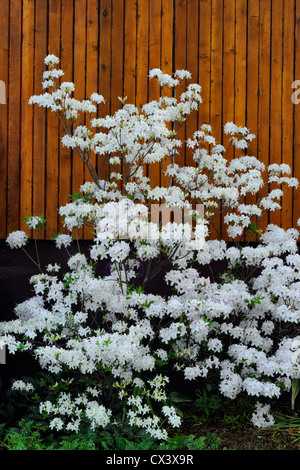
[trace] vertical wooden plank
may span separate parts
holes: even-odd
[[[260,2],[260,44],[259,48],[260,52],[259,59],[259,116],[258,139],[258,159],[263,162],[266,168],[263,174],[265,185],[260,192],[261,196],[264,194],[266,189],[268,176],[267,168],[269,164],[269,149],[270,141],[269,137],[270,111],[270,70],[271,48],[271,0],[265,0]],[[258,222],[258,229],[264,231],[268,223],[268,215],[266,215]]]
[[[149,8],[149,71],[154,68],[161,68],[161,49],[162,45],[161,43],[162,21],[162,0],[153,0],[155,1],[150,1]],[[159,99],[160,95],[160,88],[158,82],[155,80],[151,80],[149,83],[149,101]]]
[[[97,0],[87,0],[87,17],[86,56],[86,96],[88,100],[93,92],[98,92],[98,2]],[[92,231],[89,227],[84,227],[84,239],[93,239]],[[90,162],[96,169],[96,160],[95,155],[91,155]],[[92,181],[90,174],[86,171],[86,181]],[[89,123],[86,124],[89,128]],[[95,129],[91,130],[95,132]]]
[[[224,34],[223,57],[223,110],[222,121],[224,125],[227,122],[234,122],[235,118],[234,107],[234,83],[235,77],[234,73],[235,67],[235,1],[229,0],[224,0]],[[233,155],[232,148],[227,152],[227,156],[230,160]]]
[[[223,51],[223,87],[222,94],[223,92],[222,107],[222,127],[228,122],[235,122],[235,98],[234,94],[235,88],[235,38],[236,22],[235,1],[231,0],[224,0],[224,28]],[[225,155],[229,162],[234,156],[234,151],[233,147],[228,145],[229,141],[223,133],[223,145],[228,149]],[[222,226],[221,230],[222,236],[227,238],[227,225],[223,221],[224,214],[222,211],[221,218],[221,222]]]
[[[295,100],[294,107],[294,175],[300,182],[300,104]],[[296,14],[295,23],[295,54],[294,58],[295,70],[294,80],[300,80],[300,5],[299,1],[295,1],[295,16]],[[294,191],[293,198],[293,226],[299,229],[299,227],[297,223],[300,217],[300,189],[298,186],[298,189]],[[299,99],[299,85],[295,90],[291,88],[291,93],[294,94],[295,92],[295,98]]]
[[[149,65],[148,61],[149,35],[149,0],[138,0],[137,5],[137,57],[136,80],[136,104],[139,109],[142,106],[147,102],[148,98],[148,79]]]
[[[33,178],[32,213],[35,215],[45,214],[45,184],[46,134],[46,110],[38,106],[33,106]],[[34,94],[37,95],[43,93],[42,82],[42,78],[45,68],[44,59],[47,54],[47,0],[42,0],[35,3],[35,27],[34,50]],[[44,238],[45,235],[44,230],[36,234],[37,238]]]
[[[105,97],[105,103],[103,103],[99,109],[99,116],[103,117],[111,113],[111,104],[110,106],[111,98],[111,33],[112,7],[111,0],[101,0],[99,32],[100,36],[100,49],[99,72],[99,92]],[[107,180],[109,172],[109,166],[106,160],[103,161],[103,156],[98,157],[97,166],[99,170],[98,174],[100,179]]]
[[[291,83],[293,83],[294,63],[294,0],[286,0],[284,4],[284,14],[283,18],[284,22],[283,45],[283,60],[282,105],[282,163],[288,164],[293,169],[293,103],[291,99]],[[293,223],[292,219],[293,215],[292,207],[293,201],[293,192],[289,187],[283,197],[282,204],[282,217],[281,221],[283,229],[288,229],[292,227]],[[286,190],[286,185],[282,187]]]
[[[8,233],[20,227],[20,133],[21,126],[20,119],[20,103],[21,97],[20,93],[21,87],[21,39],[22,17],[20,13],[22,10],[22,4],[21,0],[10,0],[10,23],[9,46],[9,62],[8,115],[8,184],[7,191],[8,203],[7,214],[8,218],[7,223],[7,229]]]
[[[283,0],[277,0],[272,2],[272,28],[271,49],[272,53],[271,64],[271,98],[270,121],[270,163],[281,163],[282,145],[282,71],[282,60],[283,56],[282,49],[283,21]],[[281,213],[279,210],[270,213],[269,222],[276,225],[281,225]],[[272,189],[278,185],[271,185],[271,189]]]
[[[124,0],[113,0],[112,7],[112,37],[111,75],[112,78],[111,83],[111,115],[120,108],[121,104],[119,99],[117,98],[123,96],[123,60],[124,38]]]
[[[223,98],[222,123],[230,122],[234,122],[235,118],[234,95],[234,88],[235,76],[234,72],[235,68],[235,1],[229,0],[224,0],[224,29],[223,62]],[[232,148],[227,152],[227,156],[230,160],[233,155]]]
[[[218,142],[221,143],[222,137],[222,72],[223,74],[222,65],[223,32],[223,0],[212,0],[212,24],[211,47],[211,118],[212,132]]]
[[[199,129],[203,124],[211,124],[211,47],[212,25],[212,0],[204,0],[200,2],[199,29],[199,60],[198,69],[199,83],[202,89],[201,91],[202,101],[199,108],[198,117],[198,125]],[[212,233],[216,236],[215,232],[212,226],[210,225],[210,231],[208,238],[212,238]]]
[[[182,69],[186,69],[187,65],[187,18],[187,0],[175,0],[174,19],[175,22],[174,27],[174,46],[175,50],[174,55],[174,71]],[[179,156],[177,156],[176,163],[181,166],[185,164],[185,158],[186,148],[185,144],[186,130],[186,125],[183,125],[180,130],[177,137],[182,143]],[[176,87],[176,97],[179,102],[180,100],[180,95],[185,91],[185,87],[184,83],[183,83]],[[176,129],[177,131],[177,124]]]
[[[8,110],[7,103],[8,99],[7,95],[8,83],[8,58],[9,46],[8,42],[9,34],[9,2],[1,2],[0,5],[0,78],[2,86],[1,90],[0,111],[0,221],[1,219],[0,228],[0,238],[5,238],[7,234],[7,167],[8,163],[7,158],[7,153],[8,149],[7,144],[7,130],[8,118],[7,120]]]
[[[136,72],[136,27],[137,5],[137,0],[125,0],[125,16],[124,47],[124,96],[127,96],[127,103],[135,104]]]
[[[211,7],[212,9],[211,0],[202,0],[200,3],[199,28],[199,60],[198,71],[199,83],[202,89],[201,94],[203,101],[199,108],[198,119],[199,127],[203,124],[210,124],[210,106],[211,102],[210,91],[210,77],[211,69],[210,71],[211,57]]]
[[[75,97],[80,100],[85,99],[86,95],[85,91],[86,81],[86,0],[75,0],[74,7],[74,73],[75,93]],[[76,152],[74,155],[72,169],[72,190],[73,194],[79,192],[80,186],[84,183],[85,175],[85,170],[84,163]],[[76,125],[85,125],[86,121],[86,115],[80,114],[76,122]],[[83,229],[77,229],[76,234],[79,239],[83,237]]]
[[[173,66],[173,44],[174,40],[173,27],[173,21],[174,15],[173,2],[169,2],[168,0],[162,0],[161,6],[162,8],[161,33],[161,68],[164,73],[172,74]],[[165,157],[161,163],[160,178],[160,182],[161,186],[168,186],[170,181],[169,177],[166,178],[165,171],[170,161],[169,157]],[[164,91],[164,96],[172,96],[172,90],[168,89]]]
[[[247,0],[236,0],[236,30],[235,49],[236,53],[235,68],[235,108],[234,112],[236,125],[244,127],[246,124],[246,97],[247,75]]]
[[[247,114],[247,37],[248,27],[247,29],[248,17],[247,0],[236,0],[236,23],[235,46],[236,55],[235,62],[235,98],[234,121],[236,125],[244,127],[246,126]],[[237,157],[241,152],[235,152],[234,148],[232,154]]]
[[[149,70],[161,67],[161,17],[162,9],[161,0],[150,1],[149,30]],[[148,176],[150,179],[150,184],[153,188],[160,184],[160,162],[148,164]],[[149,85],[149,102],[160,98],[160,88],[158,82],[155,80],[150,80]]]
[[[247,120],[246,124],[251,133],[256,134],[256,139],[249,143],[247,154],[257,157],[258,147],[258,98],[259,86],[258,82],[259,72],[259,0],[254,0],[248,3],[248,47],[247,88]],[[245,204],[256,204],[256,196],[248,194],[245,199]],[[247,232],[246,235],[246,239],[250,241],[255,241],[255,237],[251,234]]]
[[[99,4],[98,0],[87,0],[87,22],[86,51],[86,97],[89,99],[92,93],[98,92],[98,60],[99,56],[98,52],[98,37],[99,33],[98,24],[98,12]]]
[[[191,83],[198,83],[198,66],[199,44],[199,3],[192,0],[188,0],[187,5],[187,49],[186,68],[192,74]],[[193,134],[198,128],[198,114],[196,111],[192,111],[186,122],[186,139],[192,138]],[[186,148],[185,164],[188,166],[194,166],[193,153],[190,148]]]
[[[111,65],[111,114],[113,115],[122,106],[119,97],[123,97],[123,61],[124,39],[124,0],[112,0],[112,33],[111,42],[112,46]],[[111,166],[111,171],[121,173],[122,171],[122,164],[121,164]],[[117,181],[118,189],[122,191],[122,181]]]
[[[86,43],[87,41],[86,64],[86,97],[90,98],[91,94],[98,91],[98,37],[99,33],[98,26],[98,12],[99,4],[98,0],[87,0],[87,36]]]
[[[34,31],[34,0],[23,0],[22,31],[22,84],[21,93],[21,165],[20,198],[20,222],[22,223],[26,217],[32,215],[32,178],[33,128],[32,126],[33,112],[32,106],[29,106],[28,101],[33,93],[33,75]],[[25,223],[24,230],[30,236],[30,231]]]
[[[187,0],[186,13],[186,68],[191,74],[191,79],[185,81],[187,86],[191,83],[198,83],[198,68],[199,46],[199,3],[192,0]],[[193,110],[187,118],[185,126],[185,141],[193,137],[194,132],[198,130],[198,111]],[[195,166],[195,163],[193,159],[193,150],[185,145],[185,159],[184,161],[186,166]],[[189,202],[194,210],[196,207],[196,202],[191,198],[189,198]]]
[[[186,63],[187,55],[187,0],[175,0],[174,7],[175,5],[174,16],[175,26],[174,34],[174,38],[175,42],[174,47],[175,51],[174,60],[174,70],[181,69],[186,69],[187,61]],[[183,92],[184,86],[182,85],[181,89]]]
[[[169,2],[168,0],[162,0],[161,5],[162,10],[161,33],[161,67],[164,72],[171,74],[173,69],[173,19],[174,17],[173,2]]]
[[[60,146],[59,139],[59,125],[57,117],[53,112],[47,112],[47,146],[46,169],[46,217],[47,221],[46,228],[46,237],[50,238],[57,232],[58,224],[58,167]],[[48,53],[53,54],[59,57],[60,49],[60,0],[49,0],[48,21],[49,26],[48,37]]]
[[[100,58],[99,81],[99,86],[100,92],[104,97],[106,101],[104,105],[101,107],[103,115],[104,116],[111,113],[110,105],[111,95],[110,91],[111,87],[111,21],[112,9],[111,0],[104,0],[101,2],[100,19]]]
[[[137,0],[137,52],[136,75],[136,106],[140,109],[148,100],[148,86],[149,78],[148,80],[149,66],[148,56],[149,48],[149,0]],[[142,164],[143,175],[147,176],[147,164]]]
[[[73,2],[66,0],[62,0],[61,7],[61,23],[63,26],[61,29],[61,49],[60,53],[61,63],[61,67],[64,72],[63,81],[72,82],[74,77],[73,74],[73,53],[73,47],[74,19]],[[72,193],[72,162],[73,158],[78,159],[78,155],[70,149],[65,147],[60,142],[59,163],[59,207],[60,207],[68,203],[70,199],[69,195]],[[59,217],[58,231],[61,233],[68,233],[67,229],[63,226],[63,218]],[[60,128],[60,139],[65,135],[65,131],[61,125]]]
[[[211,46],[211,119],[212,133],[216,139],[217,143],[222,143],[222,62],[223,30],[223,0],[212,0],[212,23]],[[221,218],[218,214],[213,220],[213,225],[210,232],[212,239],[221,237]]]

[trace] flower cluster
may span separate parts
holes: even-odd
[[[15,390],[25,392],[32,392],[34,391],[34,387],[31,383],[27,382],[27,383],[22,380],[15,380],[12,385],[12,390]]]
[[[11,232],[7,238],[7,242],[11,249],[12,248],[20,248],[26,245],[28,240],[28,237],[24,231],[16,230],[12,232]]]
[[[48,400],[44,402],[40,403],[39,409],[42,414],[50,417],[49,428],[59,430],[64,429],[68,431],[79,432],[81,420],[86,418],[90,423],[91,429],[104,428],[109,424],[111,417],[111,411],[107,409],[93,398],[98,396],[99,393],[92,390],[92,397],[89,389],[87,392],[82,394],[78,394],[73,400],[70,393],[60,393],[56,403],[54,404]]]
[[[46,221],[43,215],[39,216],[31,216],[26,218],[25,221],[29,228],[30,229],[39,231],[37,230],[39,230],[43,228],[46,222]]]
[[[209,125],[203,125],[185,143],[193,153],[194,166],[181,166],[178,152],[183,143],[178,139],[179,131],[190,113],[201,103],[200,86],[190,83],[179,98],[163,96],[139,109],[121,99],[122,106],[114,115],[99,119],[94,115],[103,95],[93,94],[90,100],[78,101],[73,98],[74,85],[69,82],[58,83],[63,73],[54,67],[59,61],[48,55],[49,72],[45,76],[45,88],[56,84],[53,92],[30,98],[32,102],[56,112],[66,131],[62,144],[77,150],[89,170],[92,180],[80,187],[80,196],[59,210],[71,235],[60,234],[54,239],[58,248],[70,246],[72,229],[88,224],[93,227],[95,238],[90,250],[90,258],[80,253],[70,257],[67,272],[62,273],[58,265],[48,267],[47,272],[31,277],[34,296],[15,307],[15,320],[0,323],[1,340],[6,344],[10,353],[23,350],[32,352],[42,368],[54,374],[66,371],[79,374],[92,384],[95,379],[101,389],[101,394],[79,396],[61,395],[56,403],[41,402],[41,412],[50,416],[50,428],[79,430],[81,415],[89,420],[93,428],[107,426],[112,416],[108,398],[115,391],[131,425],[141,427],[155,437],[167,438],[164,422],[176,427],[180,425],[180,419],[166,392],[172,374],[177,374],[189,383],[218,376],[220,393],[234,400],[240,393],[263,400],[264,406],[258,402],[252,422],[260,427],[273,422],[266,401],[272,402],[292,387],[293,380],[300,379],[299,354],[295,354],[295,346],[300,340],[300,257],[297,246],[299,232],[293,228],[286,230],[269,223],[263,233],[258,222],[271,211],[279,209],[284,190],[299,185],[286,164],[266,167],[255,157],[244,154],[254,137],[248,129],[227,122],[224,127],[224,139],[242,154],[228,161],[225,146],[216,143]],[[189,72],[181,70],[170,76],[155,68],[149,74],[163,87],[176,87],[182,80],[188,82],[191,78]],[[165,169],[166,186],[152,187],[144,167],[167,158],[169,162]],[[89,157],[93,151],[100,164],[107,160],[111,169],[110,178],[101,180]],[[227,234],[235,243],[231,244],[222,239],[213,222],[220,214],[227,228]],[[11,247],[21,247],[28,241],[22,232],[13,232],[6,240]],[[80,111],[91,119],[85,126],[77,126],[72,133],[67,120],[74,121]],[[222,262],[225,268],[218,278],[203,269],[215,262]],[[254,234],[257,244],[239,243],[245,234]],[[103,262],[111,268],[103,274],[96,270]],[[245,195],[256,195],[256,204],[246,203]],[[263,190],[265,169],[268,175],[267,188]],[[215,230],[219,237],[213,240],[209,235]],[[199,206],[204,207],[199,218]]]

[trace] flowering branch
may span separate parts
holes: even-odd
[[[189,71],[178,70],[171,76],[158,69],[150,71],[149,78],[158,80],[162,90],[168,86],[174,90],[173,97],[162,96],[138,109],[121,99],[122,107],[112,116],[93,118],[104,98],[96,92],[88,100],[78,101],[73,98],[74,83],[60,82],[63,72],[56,68],[59,59],[51,55],[44,60],[49,68],[44,74],[43,86],[48,92],[31,98],[30,103],[45,107],[58,114],[66,132],[61,144],[77,151],[88,168],[93,181],[84,183],[72,201],[58,210],[70,232],[86,224],[93,227],[94,238],[88,257],[80,252],[69,258],[67,273],[61,273],[58,265],[47,267],[47,273],[31,277],[35,295],[15,308],[16,320],[0,323],[0,338],[12,353],[25,350],[32,351],[41,366],[56,375],[62,372],[83,377],[89,388],[81,394],[58,394],[54,402],[41,402],[41,412],[48,417],[50,428],[79,432],[84,420],[95,430],[118,426],[114,420],[115,410],[134,428],[139,427],[155,438],[167,439],[164,422],[174,427],[180,426],[180,417],[168,396],[165,386],[172,387],[171,375],[188,382],[216,380],[220,395],[234,400],[240,394],[264,400],[264,404],[257,403],[251,420],[260,427],[272,424],[269,402],[292,390],[295,399],[295,381],[300,380],[300,365],[294,350],[295,342],[300,341],[300,300],[299,296],[300,260],[297,244],[299,233],[294,227],[287,230],[270,223],[263,232],[256,225],[266,213],[281,209],[282,185],[295,188],[299,185],[287,165],[269,165],[267,187],[263,194],[265,164],[246,154],[249,143],[256,137],[247,129],[229,122],[224,125],[224,139],[240,154],[228,161],[228,149],[214,141],[209,124],[203,124],[185,143],[193,154],[193,166],[182,166],[178,157],[182,144],[178,132],[188,117],[201,103],[201,86],[189,82],[191,78]],[[152,188],[143,168],[153,163],[161,164],[166,157],[171,162],[162,173],[167,185]],[[20,231],[9,235],[7,241],[12,248],[24,248],[28,237]],[[96,168],[106,163],[123,169],[123,173],[111,171],[107,180],[99,179]],[[231,244],[222,238],[215,225],[216,216],[222,216]],[[59,234],[54,240],[58,248],[70,246],[72,236]],[[260,239],[256,246],[240,243],[249,230]],[[74,125],[80,112],[88,114],[89,126]],[[225,266],[217,279],[211,265],[221,261]],[[175,90],[181,80],[188,85],[177,100]],[[158,201],[160,219],[155,224],[152,201]],[[178,221],[176,209],[193,218],[193,224],[183,217]],[[256,204],[245,204],[246,195],[257,195]],[[103,263],[110,267],[102,276],[95,270]],[[90,164],[92,153],[100,164],[95,167]],[[210,229],[216,229],[218,239],[210,239]],[[197,205],[203,205],[203,218],[197,211]],[[275,182],[280,188],[270,189]],[[203,275],[207,267],[210,276]],[[165,219],[173,211],[173,218]]]

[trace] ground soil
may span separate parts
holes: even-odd
[[[185,418],[181,432],[186,435],[192,434],[198,437],[203,436],[211,436],[213,433],[220,441],[219,450],[264,451],[284,450],[289,451],[295,451],[300,450],[300,416],[295,418],[299,421],[299,427],[288,426],[289,419],[293,419],[297,415],[286,415],[286,421],[287,425],[284,427],[275,426],[271,429],[259,429],[248,423],[236,426],[236,427],[229,425],[220,419],[210,424],[209,419],[203,422],[193,419]]]
[[[272,432],[250,429],[233,429],[220,426],[216,427],[206,426],[201,429],[201,434],[205,435],[206,434],[215,433],[217,437],[219,437],[221,441],[220,450],[224,448],[231,450],[257,451],[264,450],[262,451],[271,450],[300,450],[300,442],[293,442],[292,436],[287,432],[276,433],[276,431]]]

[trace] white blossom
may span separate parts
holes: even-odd
[[[71,245],[73,229],[90,226],[94,237],[89,252],[70,256],[64,274],[59,263],[45,265],[44,272],[30,277],[32,296],[15,307],[13,320],[0,322],[0,339],[11,355],[23,350],[33,354],[42,369],[55,374],[68,370],[71,375],[83,375],[88,384],[84,391],[75,395],[71,385],[66,392],[59,392],[53,401],[40,402],[40,412],[46,414],[50,429],[79,432],[83,421],[95,430],[117,425],[107,397],[111,394],[126,412],[128,423],[159,439],[167,439],[168,434],[162,423],[178,428],[182,422],[175,408],[167,403],[171,374],[177,374],[182,381],[209,380],[213,370],[221,395],[234,400],[242,393],[268,403],[279,398],[283,389],[290,390],[293,379],[300,379],[299,350],[300,296],[300,257],[297,244],[299,233],[295,228],[285,229],[269,223],[262,231],[256,220],[271,211],[280,209],[285,187],[297,187],[298,183],[287,164],[272,164],[268,168],[256,158],[245,154],[248,144],[255,137],[248,128],[229,122],[224,125],[224,147],[213,137],[211,125],[204,124],[185,141],[192,155],[193,165],[183,167],[178,154],[183,143],[174,131],[201,103],[201,85],[189,83],[182,92],[171,97],[164,95],[164,87],[176,87],[180,82],[192,79],[189,71],[179,70],[170,75],[157,68],[150,71],[149,78],[158,80],[162,96],[139,108],[120,97],[122,105],[112,116],[96,117],[97,105],[105,101],[98,92],[81,101],[71,97],[76,85],[65,81],[55,91],[48,90],[64,73],[57,67],[59,59],[50,54],[44,61],[50,68],[42,75],[46,92],[30,98],[30,103],[47,108],[72,124],[62,139],[62,145],[78,151],[88,167],[93,181],[84,181],[78,195],[58,210],[70,234],[59,234],[54,238],[57,249]],[[252,417],[253,424],[260,427],[272,425],[273,421],[268,405],[257,404]],[[5,240],[11,248],[23,248],[29,239],[24,231],[14,231]],[[153,185],[145,168],[155,163],[165,168],[160,185]],[[92,153],[100,163],[107,162],[110,172],[108,179],[99,179],[91,158]],[[214,223],[220,209],[225,227],[233,243],[225,241]],[[226,141],[241,151],[239,157],[226,160]],[[258,242],[255,246],[240,243],[249,232],[257,236]],[[266,169],[272,188],[260,199]],[[29,385],[17,380],[12,387],[16,390],[33,391]],[[30,218],[27,225],[32,229],[38,228],[39,218]],[[84,114],[85,124],[75,125],[79,112]],[[250,194],[257,198],[257,203],[246,203],[245,197]],[[214,278],[213,262],[222,267]],[[204,208],[199,219],[195,206]],[[167,374],[160,374],[162,365]],[[214,232],[218,239],[209,236]]]
[[[10,247],[11,248],[20,248],[26,245],[28,238],[27,234],[23,231],[16,230],[12,232],[11,232],[7,238],[6,241]]]

